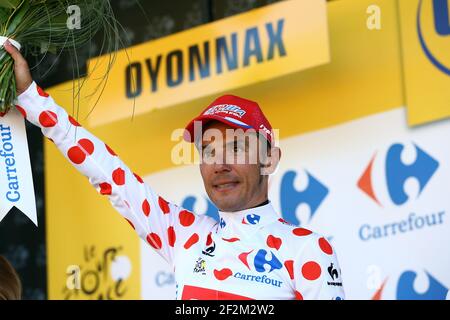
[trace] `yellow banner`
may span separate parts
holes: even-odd
[[[260,82],[329,62],[326,4],[324,0],[292,0],[275,4],[202,26],[154,41],[129,48],[118,52],[117,60],[110,71],[109,79],[102,97],[90,119],[90,125],[99,125],[125,118],[144,113],[153,109],[170,106],[208,95]],[[89,62],[89,73],[92,79],[101,78],[108,63],[107,58],[103,57]]]
[[[445,118],[450,116],[450,11],[450,0],[399,0],[401,32],[403,51],[405,94],[405,102],[408,108],[408,121],[411,126]]]

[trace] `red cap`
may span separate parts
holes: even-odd
[[[234,128],[240,128],[244,130],[253,129],[257,132],[260,132],[272,145],[273,141],[273,132],[272,127],[259,106],[256,102],[232,95],[223,95],[214,100],[201,114],[192,120],[186,127],[186,129],[189,134],[184,136],[184,139],[189,142],[194,142],[196,137],[194,137],[194,125],[195,121],[201,121],[203,127],[208,122],[212,120],[216,120],[229,125]]]

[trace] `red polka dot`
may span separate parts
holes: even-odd
[[[74,146],[69,149],[67,153],[68,158],[74,163],[76,164],[80,164],[83,163],[86,158],[86,155],[79,146]]]
[[[68,117],[70,123],[75,126],[80,127],[82,126],[71,116]]]
[[[333,249],[332,248],[328,241],[323,237],[318,240],[318,242],[320,247],[323,252],[329,255],[331,255],[333,253]]]
[[[295,294],[296,300],[303,300],[303,297],[301,293],[297,291],[295,291]]]
[[[112,186],[108,183],[104,182],[106,183],[101,183],[99,184],[100,188],[100,193],[103,195],[111,195],[112,191]]]
[[[118,155],[106,144],[105,145],[105,146],[107,150],[111,155],[116,156]]]
[[[286,261],[285,261],[284,265],[286,268],[288,272],[291,279],[294,279],[293,264],[293,260],[288,260]]]
[[[137,180],[141,183],[143,183],[143,179],[138,175],[134,173],[133,174]]]
[[[26,112],[21,106],[17,105],[16,104],[16,109],[21,113],[24,118],[28,117],[27,116]]]
[[[92,154],[94,151],[94,144],[88,139],[82,139],[78,141],[78,144],[87,154],[92,155]]]
[[[173,247],[174,247],[175,242],[176,240],[176,236],[174,228],[171,226],[170,226],[167,231],[168,233],[168,241],[170,246]]]
[[[94,145],[90,140],[86,139],[80,139],[82,140],[78,141],[78,146],[71,147],[68,151],[67,155],[70,160],[74,163],[76,164],[80,164],[84,162],[86,158],[86,155],[91,155],[94,151]]]
[[[195,219],[195,218],[194,214],[186,210],[184,210],[179,213],[179,218],[181,225],[183,225],[185,227],[192,225]]]
[[[198,242],[199,238],[198,234],[194,233],[186,242],[184,245],[184,248],[187,249],[188,249],[193,245]]]
[[[305,279],[310,280],[315,280],[319,278],[321,274],[321,268],[319,264],[313,261],[308,261],[310,262],[306,262],[302,267],[302,274]]]
[[[52,127],[56,125],[58,121],[57,116],[54,112],[50,111],[46,110],[48,111],[43,111],[39,116],[39,123],[44,127]]]
[[[160,196],[158,200],[159,204],[159,205],[164,214],[168,214],[170,212],[170,208],[169,207],[168,202],[161,197]]]
[[[6,112],[0,112],[0,117],[4,117],[2,116],[6,115]]]
[[[294,228],[296,229],[292,229],[294,230],[292,231],[294,235],[299,236],[304,236],[308,235],[312,233],[313,232],[309,230],[304,228]]]
[[[150,205],[146,198],[142,204],[142,210],[144,214],[144,215],[148,217],[150,213]]]
[[[125,172],[123,169],[119,168],[118,168],[112,172],[112,178],[115,184],[120,185],[124,185],[125,183]]]
[[[269,235],[267,238],[266,242],[268,246],[268,247],[273,248],[277,250],[281,247],[282,242],[281,238],[276,237],[272,235]]]
[[[240,241],[240,239],[238,238],[233,237],[235,238],[222,238],[222,240],[232,243],[238,241]]]
[[[162,247],[162,243],[160,237],[155,233],[151,233],[147,235],[147,241],[153,248],[157,249],[161,249]]]
[[[207,240],[206,245],[209,246],[211,245],[213,241],[212,240],[212,233],[210,232],[207,237]]]
[[[129,220],[125,218],[125,219],[130,225],[134,230],[135,228],[132,222]]]
[[[37,91],[40,96],[45,97],[49,97],[49,94],[44,91],[41,87],[37,86],[35,87],[37,87]]]
[[[233,274],[232,270],[228,268],[224,268],[220,270],[214,269],[214,275],[216,278],[217,279],[221,281],[225,280]]]

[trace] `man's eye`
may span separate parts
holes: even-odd
[[[215,149],[213,148],[205,148],[203,151],[203,156],[207,158],[214,157],[215,151]]]
[[[235,153],[239,153],[245,151],[243,146],[240,144],[234,144],[233,149],[233,150]]]

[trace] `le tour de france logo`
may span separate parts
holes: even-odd
[[[440,52],[436,48],[440,41],[448,43],[450,42],[450,21],[449,0],[420,0],[417,11],[417,19],[416,24],[418,40],[423,51],[428,60],[440,71],[450,77],[450,56],[444,52]],[[424,22],[428,14],[432,14],[432,20],[434,23],[434,31],[430,28],[426,28]],[[430,4],[431,6],[431,13],[430,10]]]

